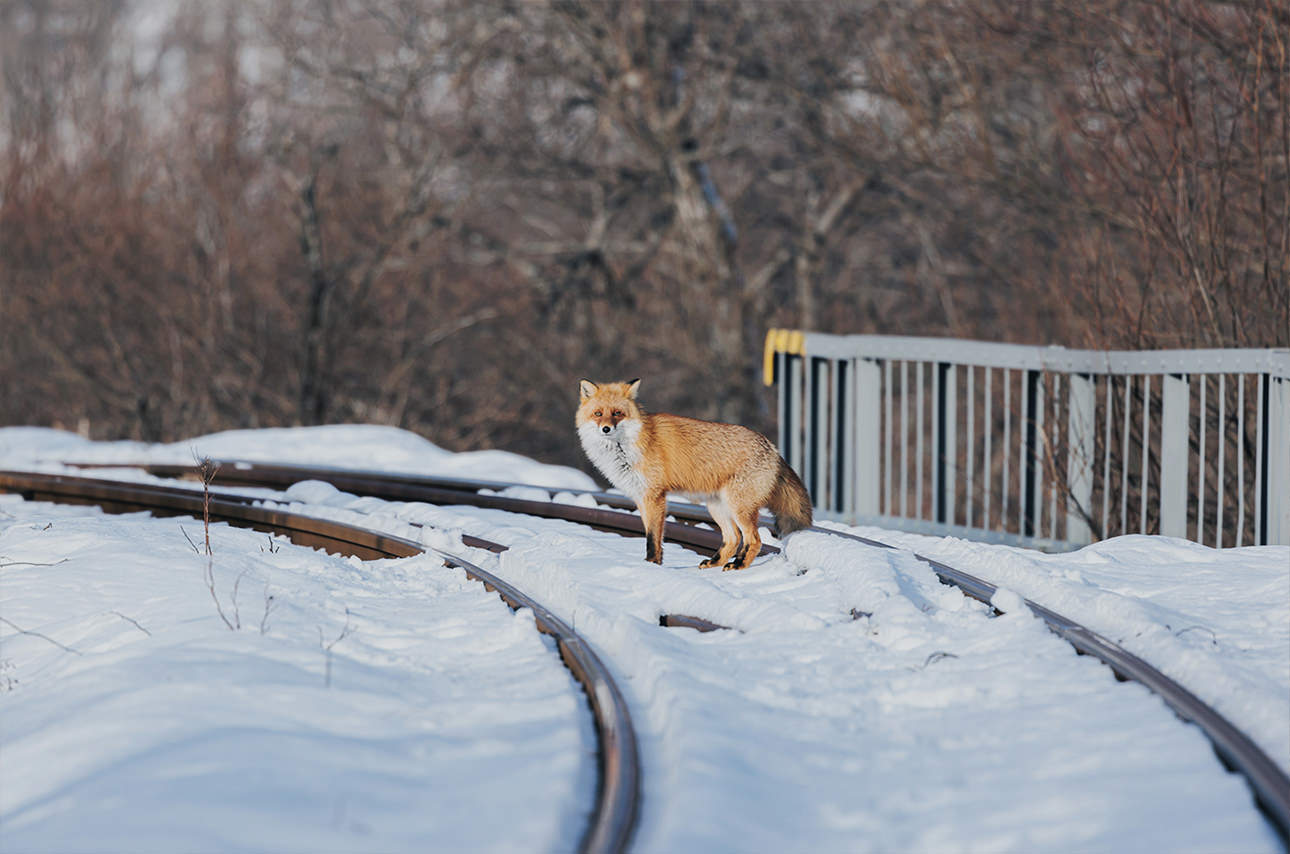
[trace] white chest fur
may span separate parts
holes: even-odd
[[[623,421],[609,434],[604,434],[595,423],[584,424],[579,429],[580,442],[588,456],[600,472],[616,487],[634,500],[639,501],[644,493],[645,481],[640,469],[641,457],[638,442],[641,426],[639,421]]]

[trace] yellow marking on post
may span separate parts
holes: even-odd
[[[764,385],[769,386],[773,385],[774,381],[774,360],[776,351],[775,346],[778,340],[778,329],[772,328],[767,331],[764,346],[763,377]]]
[[[763,376],[764,384],[769,386],[774,384],[775,354],[782,352],[794,355],[804,355],[804,333],[799,330],[777,329],[768,329],[765,340],[763,359]]]

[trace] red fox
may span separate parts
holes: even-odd
[[[766,437],[744,427],[665,414],[645,414],[635,402],[640,381],[597,384],[584,379],[580,383],[580,404],[575,418],[582,446],[590,459],[609,481],[636,502],[646,530],[646,560],[660,564],[667,494],[674,492],[707,507],[720,529],[723,541],[719,552],[699,567],[724,565],[724,569],[746,569],[762,548],[757,524],[761,507],[769,506],[775,515],[779,537],[812,525],[811,501],[800,479]]]

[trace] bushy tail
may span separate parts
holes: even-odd
[[[770,495],[768,504],[775,517],[775,535],[781,538],[801,529],[811,526],[813,519],[811,500],[801,480],[781,456],[775,484]]]

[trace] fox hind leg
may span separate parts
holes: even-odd
[[[761,541],[758,529],[758,508],[754,507],[751,511],[741,511],[737,513],[736,518],[743,542],[722,570],[738,570],[747,568],[758,555],[761,548]]]
[[[707,507],[722,534],[722,545],[717,554],[699,563],[699,568],[707,568],[725,564],[731,560],[737,551],[740,543],[740,534],[738,526],[728,504],[722,498],[708,502]]]

